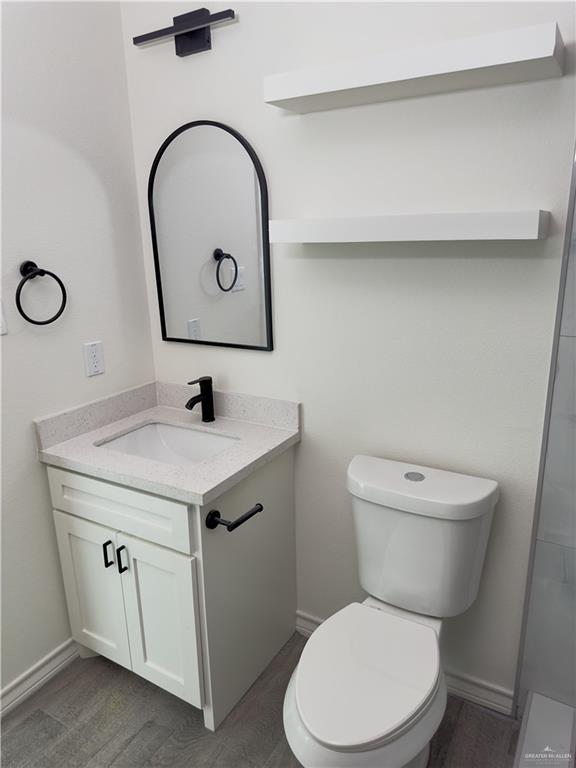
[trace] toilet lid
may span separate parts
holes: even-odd
[[[437,635],[431,627],[357,603],[352,603],[325,621],[311,636],[304,649],[296,673],[296,703],[304,725],[317,740],[330,748],[343,750],[364,749],[390,738],[424,709],[436,690],[440,667]]]

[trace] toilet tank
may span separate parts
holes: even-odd
[[[355,456],[348,467],[347,485],[353,499],[353,513],[358,553],[360,580],[363,588],[373,597],[412,612],[439,617],[448,617],[463,613],[474,601],[478,592],[494,508],[499,496],[497,483],[492,480],[367,456]]]

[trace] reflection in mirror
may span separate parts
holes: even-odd
[[[197,121],[180,127],[165,140],[157,154],[150,173],[148,196],[163,340],[272,350],[272,337],[267,185],[262,167],[253,149],[241,135],[227,126],[211,121]]]

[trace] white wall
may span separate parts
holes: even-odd
[[[563,79],[483,89],[302,116],[287,115],[262,102],[262,77],[270,73],[458,37],[558,19],[566,43],[574,45],[574,15],[571,3],[401,4],[237,4],[239,22],[213,30],[213,51],[179,60],[170,42],[137,50],[131,37],[166,25],[189,5],[165,3],[123,3],[122,12],[156,376],[179,383],[199,374],[213,374],[219,388],[302,400],[305,434],[299,453],[296,478],[299,603],[301,611],[323,618],[360,595],[345,474],[348,460],[359,452],[439,466],[498,479],[502,489],[479,600],[467,614],[446,622],[444,652],[446,664],[457,673],[509,693],[514,681],[534,501],[574,135],[573,58]],[[471,243],[293,247],[273,248],[273,290],[276,350],[271,353],[193,347],[160,341],[146,205],[147,174],[158,145],[179,124],[202,118],[219,120],[241,131],[259,153],[269,181],[272,218],[410,211],[539,207],[553,211],[552,234],[545,243]]]
[[[133,159],[118,5],[110,3],[3,3],[3,229],[2,300],[10,334],[1,338],[3,371],[3,580],[3,685],[8,684],[70,637],[54,534],[45,469],[38,463],[32,419],[153,379],[148,313],[145,301],[133,173]],[[69,292],[69,304],[62,319],[47,327],[30,326],[17,314],[14,302],[19,263],[29,257],[61,276]],[[84,375],[81,343],[97,339],[104,340],[106,374],[88,379]],[[29,312],[48,315],[57,301],[49,286],[37,279],[24,299]]]

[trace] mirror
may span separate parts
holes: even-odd
[[[149,179],[148,198],[162,333],[163,340],[265,350],[272,350],[272,331],[267,184],[261,164],[251,145],[238,132],[223,124],[207,120],[188,123],[180,127],[165,140],[154,159]]]

